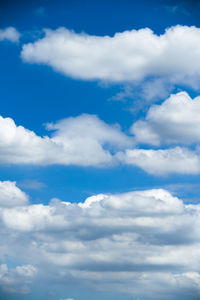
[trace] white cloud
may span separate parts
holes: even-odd
[[[28,196],[17,187],[15,182],[5,181],[0,181],[0,207],[11,207],[27,205],[28,203]]]
[[[4,29],[0,29],[0,41],[1,41],[7,40],[13,42],[18,42],[20,37],[20,33],[13,27],[8,27]]]
[[[125,151],[125,153],[117,153],[118,159],[127,164],[137,166],[141,168],[147,172],[151,174],[158,175],[163,175],[172,173],[183,174],[200,174],[200,157],[196,152],[188,150],[189,149],[178,147],[174,148],[165,149],[161,150],[143,149],[130,149]]]
[[[151,174],[158,175],[163,175],[172,173],[183,174],[200,174],[200,156],[199,152],[200,134],[200,121],[199,117],[200,113],[200,96],[193,99],[185,92],[182,92],[171,95],[169,98],[159,105],[154,105],[150,107],[144,119],[141,119],[135,122],[130,129],[130,131],[134,136],[134,142],[137,144],[146,144],[156,146],[154,149],[141,149],[140,147],[133,149],[128,149],[116,155],[120,162],[139,167]],[[158,149],[157,146],[165,146],[165,148]],[[185,146],[191,146],[188,148],[182,147]]]
[[[167,149],[158,150],[146,149],[133,149],[136,140],[137,141],[145,138],[153,142],[153,138],[157,139],[156,134],[151,132],[151,137],[148,131],[150,127],[147,127],[147,133],[137,125],[144,121],[139,121],[135,123],[138,131],[134,138],[123,133],[118,125],[109,125],[100,120],[97,116],[91,115],[80,115],[80,116],[61,120],[54,124],[50,123],[46,125],[47,129],[54,132],[49,136],[41,137],[21,126],[17,126],[12,119],[0,117],[0,164],[28,164],[47,165],[56,164],[103,167],[108,166],[113,166],[120,163],[137,166],[152,174],[167,174],[171,173],[190,174],[196,174],[200,173],[200,158],[198,148],[192,151],[186,148],[178,147]],[[41,187],[41,184],[33,181],[21,182],[21,187],[36,188]],[[184,118],[186,123],[189,118]],[[195,122],[195,116],[192,120]],[[160,124],[159,128],[163,127]]]
[[[89,166],[99,166],[112,164],[114,160],[112,153],[122,148],[132,145],[131,139],[121,132],[119,126],[115,125],[116,126],[109,125],[100,120],[95,115],[82,115],[77,117],[65,119],[60,121],[55,124],[48,124],[47,128],[54,131],[53,137],[39,137],[33,132],[28,130],[21,126],[17,126],[12,119],[0,117],[0,163],[3,164],[7,163],[16,164],[26,163],[31,164],[38,164],[42,165],[55,164]]]
[[[200,97],[196,97],[195,99],[191,99],[189,95],[185,91],[177,94],[172,95],[160,105],[153,105],[149,110],[144,120],[140,120],[134,123],[130,131],[135,135],[135,138],[138,143],[142,143],[149,144],[157,146],[161,144],[184,144],[188,145],[200,142]]]
[[[0,251],[1,257],[10,257],[21,261],[37,269],[40,282],[50,280],[52,286],[55,279],[65,285],[70,278],[82,284],[91,285],[98,289],[129,293],[137,297],[145,297],[149,299],[174,299],[175,294],[184,299],[197,299],[200,292],[199,275],[200,237],[199,231],[200,219],[200,204],[184,204],[179,198],[175,197],[167,191],[162,189],[138,191],[121,194],[102,194],[90,197],[83,203],[73,203],[52,200],[49,205],[27,205],[23,207],[1,208],[0,213],[1,228],[0,233],[1,242]],[[23,268],[17,271],[20,276],[26,274],[27,279],[32,274],[29,268]]]
[[[166,30],[164,34],[160,35],[156,35],[148,28],[117,33],[113,37],[105,36],[93,36],[83,33],[78,34],[65,28],[60,28],[56,30],[44,29],[45,37],[38,40],[36,42],[23,45],[21,56],[24,61],[34,63],[49,65],[55,70],[71,77],[86,80],[96,80],[114,82],[129,82],[136,83],[140,82],[146,78],[162,78],[163,81],[162,86],[166,82],[169,84],[187,84],[197,89],[200,81],[200,29],[194,26],[189,27],[185,26],[177,25]]]

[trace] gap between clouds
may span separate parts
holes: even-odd
[[[38,136],[33,132],[21,126],[17,126],[12,119],[0,117],[0,164],[28,164],[49,165],[54,164],[102,167],[110,167],[119,164],[125,164],[139,167],[149,173],[157,175],[174,173],[187,174],[196,174],[200,173],[200,156],[199,151],[200,133],[200,96],[192,100],[186,92],[182,92],[171,96],[160,105],[153,105],[148,111],[144,120],[139,120],[134,123],[130,129],[130,136],[124,133],[118,124],[113,125],[107,124],[94,115],[89,115],[85,114],[75,117],[71,117],[61,120],[54,124],[50,123],[46,125],[47,129],[53,131],[52,135],[42,137]],[[143,143],[150,144],[148,149],[143,149],[137,146]]]
[[[16,206],[16,202],[13,198],[13,206],[6,205],[7,195],[4,199],[6,203],[0,202],[0,221],[1,225],[0,236],[2,242],[0,248],[0,260],[7,258],[19,261],[22,265],[18,267],[17,271],[10,271],[13,279],[8,286],[11,291],[16,285],[16,278],[19,288],[18,293],[25,291],[21,287],[25,279],[18,276],[19,271],[31,280],[26,288],[31,288],[31,281],[50,282],[52,287],[54,281],[58,279],[65,285],[72,279],[85,285],[90,285],[94,288],[130,294],[136,296],[146,297],[148,299],[166,299],[174,299],[175,294],[184,299],[197,299],[200,295],[200,276],[199,272],[200,264],[199,258],[200,254],[200,237],[198,228],[200,224],[200,204],[184,204],[182,200],[174,196],[167,191],[162,189],[129,192],[122,194],[99,194],[88,198],[82,203],[73,203],[52,199],[48,205],[26,203],[22,204],[24,193],[18,188],[14,182],[1,182],[0,191],[9,188],[11,196],[17,191],[22,196],[21,206]],[[6,278],[8,270],[5,264],[0,266],[0,287],[7,288],[7,281],[1,278]]]

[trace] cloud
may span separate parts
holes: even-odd
[[[59,121],[55,123],[50,123],[46,124],[46,129],[51,132],[50,135],[42,137],[27,129],[22,126],[17,126],[12,119],[0,117],[0,164],[23,164],[50,165],[54,164],[103,167],[108,166],[113,166],[117,164],[125,164],[139,167],[151,174],[158,175],[162,175],[174,173],[179,174],[200,174],[200,156],[199,151],[200,133],[200,123],[199,119],[200,109],[200,98],[191,99],[185,91],[177,94],[172,95],[160,105],[154,105],[150,107],[144,119],[136,121],[130,129],[131,136],[124,133],[118,124],[113,125],[107,124],[94,115],[89,115],[85,114],[75,117],[70,117]],[[21,187],[36,188],[40,188],[42,184],[33,181],[21,182]],[[143,149],[139,147],[135,148],[137,144],[146,144],[157,146],[165,146],[173,145],[169,148],[165,148]],[[189,147],[195,145],[195,148]],[[189,148],[185,148],[186,144]]]
[[[76,33],[63,27],[56,30],[44,29],[45,36],[37,41],[23,45],[21,56],[25,62],[42,64],[50,66],[55,70],[67,76],[84,80],[97,80],[115,83],[140,83],[146,79],[156,80],[156,85],[162,83],[160,88],[163,89],[164,83],[171,84],[185,84],[191,87],[198,89],[200,78],[200,29],[194,26],[184,26],[179,25],[168,28],[162,35],[158,35],[148,28],[137,30],[125,31],[121,33],[116,33],[113,37],[107,36],[93,36],[83,33]],[[163,80],[157,82],[158,77]]]
[[[159,105],[152,105],[144,118],[138,120],[131,126],[130,131],[134,136],[135,145],[140,145],[140,147],[125,150],[116,154],[118,160],[124,163],[142,168],[142,169],[151,174],[157,175],[176,174],[200,174],[200,157],[199,153],[200,133],[200,121],[199,117],[200,113],[200,96],[193,99],[186,92],[180,92],[180,93],[169,95],[171,96]],[[142,149],[141,144],[153,145],[153,149]]]
[[[146,149],[131,149],[127,150],[123,153],[117,153],[118,159],[127,164],[137,166],[141,168],[147,172],[151,174],[158,175],[164,175],[172,173],[177,174],[200,174],[200,158],[198,154],[194,151],[189,150],[185,148],[176,147],[174,148],[164,149],[160,150]]]
[[[15,182],[5,181],[0,181],[0,207],[7,207],[20,206],[27,205],[28,203],[28,196],[17,187]]]
[[[13,27],[8,27],[4,29],[0,29],[0,41],[8,40],[9,41],[14,42],[18,42],[20,38],[20,33]]]
[[[200,236],[198,228],[200,224],[200,204],[186,204],[180,199],[174,196],[164,189],[153,189],[155,190],[137,191],[120,194],[99,194],[86,199],[84,203],[73,203],[53,199],[48,205],[36,204],[28,204],[22,207],[0,208],[0,220],[1,224],[0,235],[1,240],[0,257],[7,257],[13,260],[19,260],[37,269],[38,280],[52,283],[59,278],[65,286],[70,278],[84,285],[90,285],[96,289],[128,293],[137,297],[145,297],[149,299],[173,299],[177,295],[183,299],[197,299],[200,294],[199,274]]]
[[[21,126],[17,126],[12,119],[0,117],[0,164],[37,164],[42,165],[57,164],[68,165],[95,166],[108,165],[114,163],[113,153],[120,149],[132,145],[131,139],[121,132],[119,125],[108,125],[93,115],[86,115],[65,119],[53,124],[47,124],[47,129],[53,131],[52,137],[47,136],[43,137],[38,136],[33,132],[28,130]]]
[[[194,300],[199,299],[200,294],[199,289],[199,281],[200,277],[199,273],[195,272],[189,272],[178,274],[174,274],[167,272],[154,272],[156,273],[148,272],[134,272],[136,273],[126,272],[118,274],[111,272],[106,272],[102,274],[98,274],[97,272],[83,272],[81,279],[85,279],[85,277],[93,282],[93,285],[100,285],[101,289],[108,291],[113,290],[122,292],[125,294],[130,293],[136,297],[140,296],[142,297],[135,300],[144,299],[149,299],[153,300],[158,299],[182,299],[187,300],[189,299]],[[119,279],[121,276],[124,281],[122,285]]]
[[[45,184],[44,183],[37,180],[31,179],[28,179],[24,180],[18,183],[19,187],[28,189],[37,190],[38,190],[45,187]]]
[[[27,294],[30,292],[29,285],[36,275],[37,271],[37,269],[31,265],[26,265],[18,266],[15,268],[10,268],[5,264],[1,264],[0,267],[0,287],[6,292],[12,293]]]
[[[134,123],[131,129],[131,133],[135,135],[135,139],[138,143],[149,144],[158,146],[162,144],[181,144],[188,145],[200,143],[200,97],[198,97],[191,99],[189,95],[185,92],[181,92],[176,94],[172,95],[160,105],[153,105],[148,111],[146,116],[144,120],[140,120]]]
[[[135,137],[126,135],[117,124],[113,125],[107,124],[100,120],[97,116],[84,114],[76,117],[70,117],[54,123],[46,124],[46,129],[52,132],[49,136],[40,137],[33,132],[21,126],[17,126],[12,119],[0,117],[0,164],[33,164],[45,166],[54,164],[67,165],[76,165],[85,167],[89,166],[100,167],[116,166],[118,164],[126,164],[139,167],[149,173],[157,175],[174,173],[185,174],[196,174],[200,173],[200,157],[198,147],[194,150],[192,150],[178,146],[173,148],[163,149],[141,149],[133,148],[138,141],[148,141],[153,144],[161,138],[157,136],[156,130],[157,126],[161,137],[162,129],[162,125],[170,128],[170,117],[172,122],[171,128],[175,127],[175,118],[171,117],[170,109],[166,109],[165,116],[167,120],[166,124],[162,124],[165,117],[161,115],[158,123],[154,127],[154,133],[149,124],[141,127],[141,123],[153,122],[149,117],[144,121],[139,120],[131,127],[131,132],[135,133]],[[198,124],[198,117],[193,116],[189,108],[182,112],[180,107],[180,114],[184,115],[184,119],[180,118],[181,125],[177,129],[171,130],[172,134],[177,136],[183,136],[180,131],[183,130],[185,134],[184,139],[188,136],[191,140],[193,136],[198,135],[197,124],[192,133],[193,126],[188,123]],[[18,184],[22,187],[35,189],[42,187],[41,183],[29,180]],[[173,96],[182,99],[181,93]],[[155,107],[158,111],[161,106],[153,106],[150,111]],[[196,107],[192,111],[197,111]],[[170,129],[168,134],[170,136]]]

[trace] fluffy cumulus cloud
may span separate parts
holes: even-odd
[[[131,165],[139,167],[151,174],[162,175],[173,173],[186,174],[200,174],[200,155],[199,151],[200,135],[200,121],[199,117],[200,111],[200,96],[193,99],[185,92],[181,92],[176,94],[172,94],[169,98],[160,104],[151,106],[144,118],[138,120],[131,126],[130,131],[134,136],[134,141],[138,147],[129,149],[117,154],[119,161]],[[140,148],[142,144],[146,144],[154,148],[152,149],[147,148],[145,149]]]
[[[8,40],[9,41],[14,42],[18,42],[20,38],[20,33],[13,27],[8,27],[4,29],[0,29],[0,41]]]
[[[200,174],[200,156],[195,151],[191,151],[185,148],[175,147],[176,148],[163,149],[159,150],[147,149],[129,149],[122,153],[117,154],[118,158],[123,162],[129,165],[133,165],[141,168],[147,172],[151,174],[158,175],[164,175],[172,173],[183,174]]]
[[[44,29],[45,36],[33,43],[25,44],[20,55],[25,62],[36,63],[48,65],[57,71],[74,78],[79,78],[85,80],[96,80],[114,82],[140,82],[146,78],[159,78],[159,82],[162,82],[162,90],[167,80],[167,84],[186,84],[197,88],[200,78],[200,29],[194,26],[189,27],[178,25],[167,29],[162,35],[157,35],[148,28],[137,30],[126,31],[121,33],[116,33],[113,37],[107,36],[93,36],[83,33],[76,33],[65,28],[60,28],[56,30]]]
[[[9,207],[22,206],[28,204],[28,199],[27,195],[23,192],[17,187],[15,182],[5,181],[1,182],[0,180],[0,207]]]
[[[181,93],[176,95],[172,95],[168,100],[159,106],[153,106],[149,111],[145,120],[138,120],[131,128],[131,132],[135,136],[126,135],[118,125],[109,125],[100,120],[97,116],[84,114],[77,117],[70,117],[54,123],[50,123],[46,125],[46,129],[51,131],[51,135],[42,137],[38,136],[33,132],[21,126],[17,126],[12,119],[0,117],[0,164],[25,164],[50,165],[54,164],[103,167],[108,166],[114,166],[117,164],[125,164],[139,167],[149,173],[157,175],[162,174],[178,173],[183,174],[196,174],[200,173],[200,156],[198,147],[192,150],[188,148],[177,146],[172,148],[160,149],[148,149],[134,148],[137,143],[147,141],[152,144],[160,144],[160,141],[181,141],[188,145],[189,141],[197,142],[199,137],[198,126],[198,97],[194,100],[186,98],[189,102],[189,106],[186,110],[181,100],[185,101],[185,97],[190,97],[185,93]],[[20,185],[31,188],[37,188],[42,187],[41,183],[33,182],[25,182]],[[173,109],[168,109],[169,105],[176,105],[177,101],[181,103],[180,108],[181,119]],[[1,186],[4,190],[2,195],[6,194],[6,185]],[[11,205],[12,201],[8,199],[6,205]],[[196,105],[197,102],[197,107],[190,109],[190,106]]]
[[[60,121],[55,124],[47,124],[47,129],[54,132],[51,137],[47,136],[43,137],[38,136],[33,132],[28,130],[21,126],[16,126],[15,122],[12,119],[0,117],[0,163],[2,164],[6,163],[17,164],[24,163],[46,165],[51,164],[55,164],[89,166],[98,166],[106,164],[112,164],[114,160],[112,153],[120,149],[131,145],[131,139],[121,132],[120,127],[117,125],[112,126],[105,123],[93,115],[82,115],[77,117],[65,119]]]
[[[181,144],[188,145],[200,143],[200,97],[198,97],[191,99],[189,95],[185,92],[180,92],[180,93],[172,95],[160,105],[153,105],[149,110],[144,120],[140,120],[133,124],[131,131],[135,136],[136,141],[141,144],[141,143],[153,145],[158,146],[162,144]]]
[[[167,191],[162,189],[157,190],[135,191],[122,194],[103,194],[95,195],[87,199],[82,203],[72,203],[54,199],[47,205],[38,204],[36,205],[28,204],[21,207],[0,208],[0,219],[1,225],[0,236],[5,247],[0,246],[0,257],[8,257],[13,260],[17,259],[23,262],[25,267],[19,270],[21,275],[33,272],[39,280],[52,281],[56,278],[66,286],[68,280],[72,280],[104,290],[113,290],[117,292],[128,293],[136,297],[147,297],[144,299],[174,299],[175,295],[183,299],[198,299],[200,295],[200,276],[199,272],[200,264],[199,258],[200,254],[200,235],[198,230],[200,223],[200,204],[186,204],[180,199],[174,196]],[[3,266],[3,275],[7,269]]]

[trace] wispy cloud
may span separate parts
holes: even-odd
[[[44,183],[34,179],[25,179],[27,180],[20,181],[18,184],[19,187],[27,189],[37,190],[45,187],[45,184]]]

